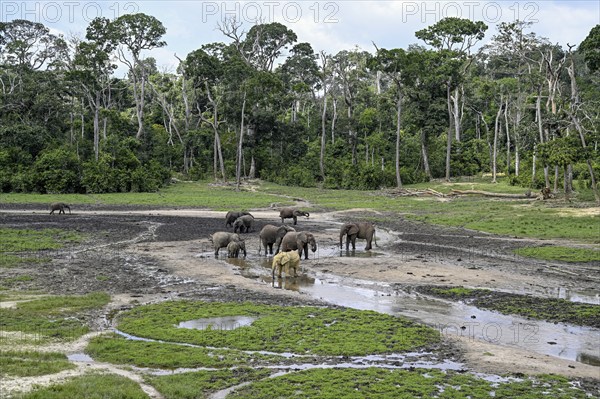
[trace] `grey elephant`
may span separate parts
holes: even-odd
[[[71,210],[69,205],[65,203],[59,202],[55,202],[57,203],[52,203],[50,206],[50,214],[52,214],[56,211],[58,210],[59,212],[57,213],[62,214],[60,213],[65,214],[65,208],[69,210],[69,214],[71,214]]]
[[[292,218],[293,220],[293,224],[296,225],[297,223],[297,217],[301,216],[305,216],[307,219],[310,215],[308,212],[302,211],[292,208],[284,208],[280,210],[280,217],[282,221],[282,223],[284,223],[284,219]]]
[[[246,253],[245,245],[244,240],[242,240],[238,234],[226,232],[217,232],[210,236],[210,239],[213,244],[215,251],[215,256],[218,257],[218,253],[221,248],[227,248],[230,242],[235,241],[239,243],[244,243],[240,248],[244,254],[244,258],[247,254]]]
[[[230,241],[227,247],[228,254],[228,258],[238,258],[240,250],[241,250],[245,253],[246,253],[245,248],[245,242],[243,241]]]
[[[251,230],[253,222],[254,222],[254,217],[251,215],[242,215],[235,220],[233,224],[234,229],[234,233],[240,232],[241,233],[248,232]]]
[[[286,269],[286,274],[291,276],[291,269],[293,269],[293,276],[296,277],[297,275],[297,270],[300,264],[300,255],[295,251],[290,251],[288,252],[282,252],[274,256],[272,264],[272,271],[273,283],[274,281],[276,272],[278,273],[278,277],[281,278],[281,275],[284,268]]]
[[[282,239],[286,233],[296,231],[293,227],[285,225],[279,226],[268,224],[262,228],[259,234],[260,243],[259,244],[259,256],[263,247],[265,251],[265,255],[273,254],[273,245],[276,244],[276,249],[275,254],[279,253],[280,248]]]
[[[356,238],[365,239],[367,241],[366,245],[365,250],[372,250],[372,242],[375,237],[375,243],[377,246],[375,235],[375,227],[372,223],[368,222],[359,222],[357,223],[346,223],[341,227],[340,232],[340,249],[342,248],[342,244],[344,235],[346,236],[346,250],[349,250],[349,244],[352,243],[352,250],[355,250],[355,246]]]
[[[306,259],[308,259],[308,248],[309,244],[313,253],[318,249],[313,234],[304,232],[288,232],[282,239],[281,247],[281,251],[285,252],[293,250],[297,250],[301,258],[303,251]]]
[[[246,215],[252,215],[248,212],[244,211],[228,211],[226,215],[226,227],[231,226],[232,226],[235,220],[241,216]]]

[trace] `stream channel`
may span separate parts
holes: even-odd
[[[600,359],[598,345],[600,341],[600,329],[527,319],[516,315],[506,315],[472,306],[459,302],[453,302],[430,297],[407,290],[398,289],[387,283],[344,277],[329,273],[307,274],[304,270],[298,272],[298,277],[289,277],[285,275],[280,279],[276,277],[274,283],[271,274],[271,257],[260,258],[249,257],[245,259],[226,259],[235,273],[278,288],[297,291],[332,304],[363,310],[371,310],[387,314],[404,316],[435,328],[447,337],[458,336],[535,352],[541,354],[562,358],[600,367]],[[319,249],[319,256],[391,256],[383,252],[370,252],[356,251],[354,255],[343,252],[334,247]],[[556,296],[575,301],[597,304],[598,300],[597,296],[582,292],[567,292],[559,289]]]

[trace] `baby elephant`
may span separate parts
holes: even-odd
[[[281,278],[283,269],[285,267],[287,271],[286,272],[287,275],[291,275],[291,270],[293,267],[294,273],[294,277],[298,276],[297,275],[297,270],[299,266],[300,262],[300,256],[297,251],[290,251],[286,252],[281,252],[274,256],[272,264],[272,276],[274,280],[275,278],[276,270],[278,273],[278,277]]]
[[[226,220],[226,227],[231,226],[233,226],[234,221],[239,217],[245,215],[252,215],[248,212],[244,211],[228,211],[225,218]]]
[[[229,258],[238,258],[240,250],[243,250],[245,253],[245,245],[244,241],[232,241],[227,245],[228,257]]]
[[[64,203],[60,202],[56,203],[52,203],[50,206],[50,210],[51,208],[50,214],[53,214],[56,210],[60,211],[57,213],[62,214],[60,213],[65,214],[65,210],[63,209],[67,208],[69,210],[69,214],[71,214],[71,211],[70,206]]]

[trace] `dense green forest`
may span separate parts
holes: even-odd
[[[501,175],[522,186],[537,189],[546,186],[567,194],[584,186],[596,188],[595,178],[600,172],[599,140],[600,122],[600,25],[594,27],[584,41],[562,48],[533,33],[529,22],[502,23],[491,33],[485,23],[450,17],[415,33],[415,44],[405,48],[376,48],[371,53],[357,48],[330,54],[316,52],[311,43],[298,43],[296,33],[280,23],[257,24],[246,30],[235,20],[224,20],[219,26],[224,42],[204,44],[181,59],[176,73],[160,72],[153,58],[144,56],[150,50],[164,46],[165,27],[153,16],[131,13],[112,20],[97,18],[90,23],[83,38],[55,36],[45,25],[20,19],[0,24],[0,192],[89,193],[157,190],[172,177],[239,181],[256,177],[289,185],[368,189],[485,173],[494,181]],[[125,78],[114,77],[118,65],[128,68]]]

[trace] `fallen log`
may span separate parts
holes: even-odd
[[[523,194],[497,193],[477,190],[462,190],[452,189],[449,195],[453,196],[458,195],[479,195],[489,197],[505,198],[518,199],[535,199],[531,192],[527,192]]]

